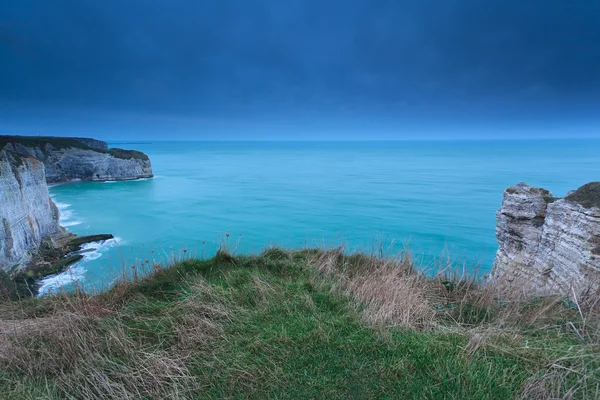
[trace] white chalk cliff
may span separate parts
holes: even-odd
[[[591,182],[570,193],[563,199],[556,199],[546,190],[532,187],[523,183],[511,187],[506,190],[501,208],[497,214],[496,234],[499,246],[492,273],[492,280],[505,287],[536,294],[558,294],[569,295],[574,291],[578,294],[596,293],[600,288],[600,182]]]
[[[0,150],[0,269],[6,271],[28,262],[33,253],[39,246],[43,238],[63,234],[62,229],[59,225],[59,214],[57,208],[49,197],[43,163],[35,158]]]
[[[108,149],[106,142],[85,138],[0,136],[0,270],[7,272],[25,267],[38,250],[44,238],[57,238],[67,233],[59,224],[59,212],[49,196],[47,183],[53,183],[83,180],[91,181],[126,180],[153,177],[150,159],[143,153],[134,150]]]
[[[99,140],[84,138],[30,137],[0,136],[0,148],[13,152],[30,155],[41,161],[45,164],[46,178],[48,183],[55,183],[81,180],[86,181],[101,181],[130,180],[144,178],[149,178],[153,176],[150,159],[144,153],[132,150],[108,149],[107,143]]]

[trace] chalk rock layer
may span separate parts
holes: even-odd
[[[46,172],[46,179],[48,183],[56,183],[74,181],[110,181],[149,178],[153,176],[151,162],[147,155],[136,150],[108,149],[107,142],[86,138],[31,137],[7,136],[0,136],[0,151],[3,147],[7,151],[33,156],[44,163]]]
[[[593,182],[585,185],[561,199],[554,198],[550,192],[521,183],[506,189],[501,209],[497,213],[497,221],[496,234],[499,245],[492,272],[492,280],[502,287],[538,294],[556,294],[587,293],[600,290],[600,182]]]
[[[59,224],[59,215],[58,210],[49,196],[43,163],[32,157],[4,151],[0,151],[0,269],[8,271],[29,261],[33,253],[39,246],[43,238],[62,235],[63,231]]]

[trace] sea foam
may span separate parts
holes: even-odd
[[[93,249],[95,250],[82,253],[83,259],[69,267],[68,269],[61,273],[48,276],[38,281],[40,285],[38,292],[38,297],[54,293],[60,290],[64,286],[84,280],[87,270],[84,265],[90,261],[100,258],[105,251],[110,248],[116,246],[126,243],[120,238],[116,237],[105,241],[85,243],[81,246],[81,250],[88,250]]]
[[[70,210],[71,204],[58,202],[55,202],[55,204],[59,210],[59,216],[60,214],[59,223],[64,227],[69,227],[79,225],[83,223],[83,221],[79,219],[74,219],[74,214],[72,210]]]

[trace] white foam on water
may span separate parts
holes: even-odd
[[[62,273],[46,277],[38,282],[40,286],[38,290],[38,298],[45,295],[59,292],[60,288],[73,282],[77,282],[83,280],[86,272],[85,268],[79,263],[73,265],[67,270]]]
[[[114,237],[114,238],[103,241],[86,243],[81,246],[81,250],[86,250],[92,248],[96,249],[96,251],[100,250],[104,250],[118,245],[122,245],[125,244],[125,241],[119,237]]]
[[[100,242],[94,242],[86,243],[81,246],[81,250],[86,250],[93,249],[95,250],[86,253],[82,253],[83,259],[72,265],[64,272],[46,277],[37,282],[40,284],[38,291],[38,297],[58,292],[63,287],[71,283],[81,281],[85,279],[85,275],[87,271],[84,266],[89,261],[95,260],[101,257],[103,252],[115,246],[121,245],[125,243],[121,238],[115,237],[115,238]]]
[[[124,241],[120,238],[116,237],[105,241],[98,242],[94,242],[86,243],[81,246],[81,250],[88,250],[93,249],[93,251],[89,251],[81,254],[85,257],[81,262],[95,260],[101,257],[104,252],[110,248],[120,245],[124,244]]]
[[[59,210],[63,210],[71,206],[72,205],[67,203],[63,203],[57,202],[55,200],[55,204]]]
[[[62,209],[64,210],[60,210],[59,217],[59,223],[64,226],[70,222],[73,217],[73,213],[72,211],[67,209]]]
[[[122,182],[133,182],[146,181],[152,178],[137,178],[139,179],[121,180],[107,181],[103,181],[103,183],[108,184],[110,184]]]
[[[61,221],[61,225],[64,227],[68,227],[82,224],[84,222],[80,220],[75,220],[73,221],[66,221],[68,222]]]
[[[69,227],[79,225],[83,223],[83,221],[78,219],[73,220],[74,216],[73,211],[69,209],[71,204],[66,203],[54,202],[59,210],[59,216],[60,214],[59,223],[64,227]]]

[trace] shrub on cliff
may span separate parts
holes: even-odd
[[[134,150],[126,150],[118,148],[112,148],[107,151],[109,154],[116,158],[128,159],[132,159],[149,160],[149,157],[144,153]]]

